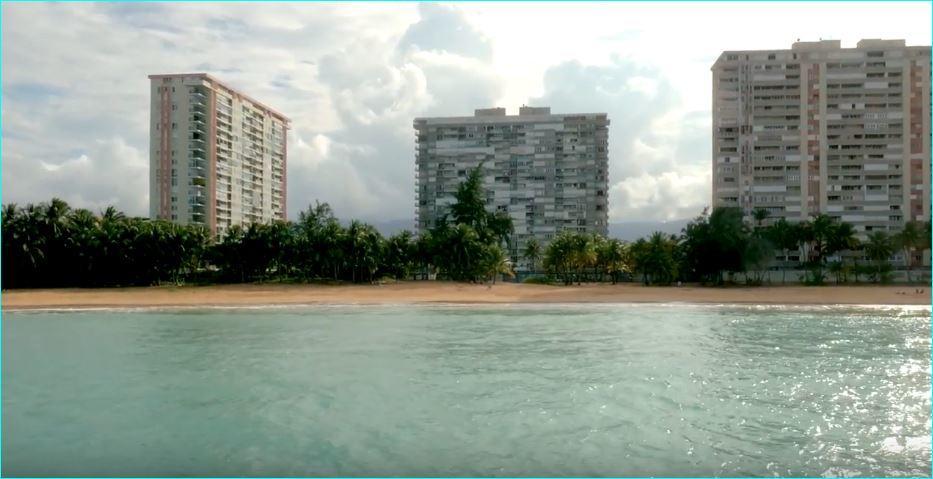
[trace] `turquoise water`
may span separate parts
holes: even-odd
[[[662,305],[538,306],[325,307],[154,311],[10,312],[3,314],[2,475],[400,475],[539,476],[722,475],[726,476],[931,475],[930,311],[922,308],[762,307]]]

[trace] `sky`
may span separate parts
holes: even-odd
[[[2,203],[47,202],[53,196],[95,211],[112,204],[131,215],[148,215],[149,73],[208,72],[292,118],[288,139],[288,216],[294,218],[316,200],[330,203],[339,217],[370,221],[413,220],[415,199],[414,118],[420,116],[465,116],[477,108],[500,106],[515,114],[521,105],[550,106],[554,113],[607,112],[611,122],[609,137],[610,221],[664,221],[696,216],[709,203],[711,194],[711,66],[723,50],[786,49],[796,40],[837,39],[850,48],[861,38],[899,38],[911,45],[931,45],[930,2],[898,3],[503,3],[285,3],[281,4],[159,3],[2,3]]]

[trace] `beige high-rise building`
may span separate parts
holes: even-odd
[[[287,117],[204,73],[151,75],[150,144],[150,217],[164,219],[183,224],[202,224],[219,236],[232,226],[286,218],[286,131],[290,125]]]
[[[414,119],[414,127],[417,133],[417,200],[416,223],[420,232],[430,229],[440,217],[448,213],[458,187],[470,170],[482,164],[484,168],[487,210],[506,213],[512,218],[514,230],[509,253],[520,269],[527,268],[520,255],[529,239],[535,238],[543,248],[561,230],[608,234],[608,119],[606,113],[552,114],[549,107],[522,107],[517,115],[507,115],[504,108],[478,109],[473,116]]]
[[[713,118],[712,133],[713,205],[741,207],[749,218],[755,208],[765,208],[771,217],[797,221],[822,213],[852,224],[863,239],[870,231],[897,231],[909,220],[927,221],[930,217],[930,46],[906,46],[904,40],[861,40],[855,48],[842,48],[839,41],[825,40],[814,42],[797,42],[788,50],[724,51],[713,66]]]

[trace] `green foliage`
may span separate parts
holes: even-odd
[[[908,221],[901,231],[896,234],[892,240],[894,245],[903,252],[906,268],[907,266],[907,282],[911,281],[911,276],[912,268],[915,262],[915,252],[921,252],[930,247],[930,239],[928,231],[928,223],[925,225],[917,221]]]
[[[745,271],[747,267],[760,265],[762,256],[771,253],[766,251],[768,243],[760,240],[750,249],[748,243],[752,235],[742,219],[742,211],[736,207],[715,208],[709,215],[706,211],[685,227],[682,244],[685,261],[684,274],[689,279],[707,283],[724,284],[724,274]]]
[[[677,280],[680,267],[676,259],[678,256],[677,251],[680,247],[676,237],[665,235],[659,232],[655,232],[646,240],[641,238],[631,246],[631,257],[632,269],[641,276],[643,283],[647,285],[655,284],[668,285]]]
[[[528,241],[522,254],[523,258],[527,261],[531,271],[536,271],[538,263],[541,258],[542,254],[541,246],[536,239],[533,238]]]
[[[507,214],[490,212],[485,209],[485,193],[482,187],[482,166],[472,169],[466,180],[460,184],[455,195],[455,203],[451,205],[449,218],[443,216],[425,237],[425,242],[419,248],[428,260],[423,262],[434,266],[442,276],[452,280],[476,282],[495,278],[501,274],[512,274],[511,261],[506,255],[502,247],[508,243],[513,231],[511,218]]]
[[[402,279],[434,272],[444,279],[477,282],[513,275],[513,260],[506,253],[513,226],[507,214],[486,211],[480,171],[477,167],[459,187],[449,216],[441,218],[432,229],[416,236],[406,231],[385,239],[372,226],[355,220],[344,228],[327,203],[316,203],[300,213],[297,223],[280,221],[231,228],[216,242],[205,228],[125,216],[111,206],[98,215],[86,209],[73,209],[59,199],[36,205],[5,205],[2,209],[2,280],[3,288],[113,286],[212,281],[245,282],[285,281],[370,282],[385,276]],[[852,226],[823,215],[802,223],[789,223],[783,218],[753,229],[744,223],[740,209],[718,208],[697,217],[677,236],[658,233],[631,243],[564,229],[544,247],[534,240],[527,242],[521,256],[534,269],[541,263],[549,278],[530,280],[548,283],[553,279],[568,284],[590,281],[618,281],[632,276],[647,285],[663,285],[683,280],[722,284],[728,274],[744,272],[747,282],[761,284],[761,273],[771,266],[775,247],[785,255],[803,248],[806,284],[822,284],[830,275],[838,283],[865,278],[879,283],[892,280],[891,255],[900,250],[909,259],[930,247],[930,223],[910,222],[893,238],[884,232],[872,232],[864,244],[858,243]],[[828,259],[847,250],[857,254],[841,255],[827,265]]]
[[[23,207],[8,205],[3,208],[2,225],[2,284],[4,288],[140,285],[182,281],[183,276],[200,267],[209,236],[205,229],[193,226],[185,227],[162,221],[126,217],[111,207],[98,216],[85,209],[72,210],[63,200],[54,199],[48,203]]]
[[[742,252],[743,270],[747,272],[753,272],[754,275],[752,283],[758,285],[762,284],[763,280],[761,276],[762,271],[766,271],[773,258],[774,248],[771,242],[763,235],[759,235],[755,234],[748,237],[745,242],[744,252]]]
[[[580,283],[587,280],[596,279],[599,268],[597,251],[600,243],[604,240],[599,236],[564,230],[553,239],[545,251],[544,266],[549,275],[553,275],[568,285],[574,282]]]
[[[410,277],[416,265],[418,252],[417,249],[417,244],[412,233],[406,230],[399,233],[388,238],[385,243],[383,261],[381,269],[397,280],[401,280]]]
[[[770,213],[767,209],[761,208],[757,208],[751,213],[756,223],[756,228],[761,228],[763,221],[767,219]]]
[[[797,227],[797,238],[804,247],[807,264],[807,277],[804,282],[808,284],[822,284],[826,278],[824,271],[827,258],[838,252],[857,249],[860,245],[855,237],[855,232],[850,224],[838,221],[826,215],[820,214],[811,221],[799,223]]]
[[[769,227],[764,235],[770,240],[772,245],[781,251],[785,262],[781,265],[782,275],[782,283],[786,283],[786,271],[789,266],[787,259],[791,250],[798,250],[800,243],[800,237],[798,225],[787,222],[785,218],[780,218]]]
[[[617,239],[608,239],[597,243],[596,254],[596,263],[600,270],[600,274],[604,273],[608,274],[613,284],[619,281],[622,274],[632,272],[630,252],[624,243]]]
[[[408,275],[415,262],[416,244],[410,231],[385,240],[371,225],[353,221],[347,228],[342,227],[327,204],[318,204],[301,213],[297,223],[280,221],[231,227],[221,239],[213,242],[206,228],[194,225],[184,226],[165,221],[127,217],[110,206],[98,216],[87,210],[73,210],[61,200],[55,199],[48,203],[23,207],[7,204],[2,211],[2,286],[6,288],[152,285],[166,283],[225,281],[231,282],[319,280],[366,282],[387,274],[400,278]]]
[[[864,247],[865,253],[868,259],[872,261],[873,267],[868,270],[869,279],[874,282],[886,282],[890,281],[892,267],[888,261],[895,249],[895,244],[891,237],[884,231],[876,231],[868,234],[868,240]]]

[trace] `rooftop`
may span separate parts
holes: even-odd
[[[175,78],[182,77],[199,77],[212,82],[239,95],[261,109],[285,122],[288,127],[290,122],[287,116],[242,92],[241,90],[233,87],[210,74],[202,72],[196,73],[153,74],[148,76],[149,79]]]
[[[555,114],[551,113],[550,107],[532,107],[523,105],[519,110],[518,115],[508,115],[505,107],[500,107],[476,109],[473,116],[435,117],[425,117],[415,118],[415,122],[448,123],[478,123],[502,121],[509,122],[536,121],[551,121],[568,117],[577,117],[581,116],[592,117],[606,117],[608,113],[577,113]]]
[[[768,52],[815,52],[824,51],[853,50],[880,49],[878,50],[893,49],[930,50],[930,46],[912,45],[906,45],[906,41],[902,39],[863,39],[857,42],[854,47],[843,47],[840,40],[820,39],[817,41],[799,41],[799,38],[790,48],[778,49],[740,50],[726,50],[718,57],[716,63],[723,61],[724,57],[729,54],[746,54]]]

